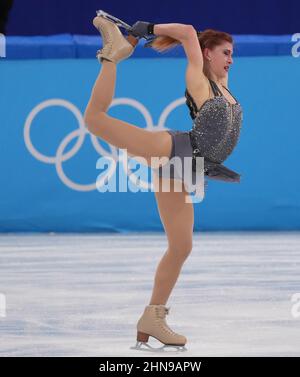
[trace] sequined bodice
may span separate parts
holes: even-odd
[[[236,104],[231,104],[222,93],[214,81],[209,80],[215,97],[209,99],[198,109],[193,99],[187,89],[185,93],[186,99],[186,104],[188,105],[193,122],[193,126],[189,133],[194,146],[199,150],[199,155],[205,157],[214,162],[222,163],[232,152],[238,141],[242,122],[242,110],[241,106],[236,99],[232,96],[236,100]],[[229,90],[225,88],[230,94]]]

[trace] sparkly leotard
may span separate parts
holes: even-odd
[[[230,170],[221,164],[231,154],[237,143],[239,138],[242,121],[242,110],[241,106],[234,96],[236,103],[232,104],[226,99],[214,81],[210,80],[209,81],[215,97],[206,100],[199,110],[187,89],[185,93],[186,99],[186,103],[189,108],[191,117],[193,120],[193,126],[189,133],[191,144],[193,148],[193,157],[200,156],[204,157],[204,173],[211,178],[227,181],[239,182],[240,175]],[[228,89],[224,87],[228,92],[232,95]],[[192,168],[195,169],[195,163]]]

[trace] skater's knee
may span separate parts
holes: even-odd
[[[192,241],[191,239],[188,239],[184,240],[178,241],[175,243],[170,243],[169,246],[169,251],[177,258],[183,259],[183,260],[187,258],[191,252],[193,247]]]

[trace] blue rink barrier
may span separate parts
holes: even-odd
[[[9,40],[6,59],[0,59],[1,184],[0,189],[0,232],[107,232],[154,231],[163,230],[157,209],[154,192],[99,192],[94,184],[103,171],[96,166],[100,156],[115,156],[118,150],[81,132],[83,125],[82,117],[100,67],[96,59],[88,58],[100,47],[88,42],[91,37],[87,37],[85,48],[66,48],[67,44],[53,41],[45,48],[35,46],[34,38],[27,50],[24,46],[23,60],[13,56],[13,47]],[[204,202],[195,204],[195,230],[300,230],[300,179],[297,165],[300,133],[299,120],[299,96],[297,84],[300,80],[300,59],[287,54],[279,53],[273,56],[249,56],[245,53],[235,58],[230,74],[229,87],[243,107],[244,117],[240,141],[232,155],[225,161],[225,165],[241,174],[241,184],[208,181]],[[114,100],[109,110],[110,115],[147,129],[160,129],[189,130],[192,124],[184,98],[186,58],[156,54],[156,58],[134,56],[118,65],[116,90]],[[126,176],[119,162],[113,173],[113,177]],[[64,36],[65,40],[74,41],[76,37]]]
[[[7,59],[42,59],[65,58],[94,58],[96,51],[100,48],[101,42],[100,35],[91,36],[87,35],[82,35],[60,34],[61,35],[41,36],[28,37],[10,36],[7,37]],[[292,46],[296,43],[292,41],[292,35],[269,36],[261,35],[234,35],[235,47],[234,56],[267,56],[290,55]],[[144,48],[145,40],[140,40],[134,54],[135,58],[157,57],[157,53],[152,48]],[[179,46],[163,55],[165,57],[184,57],[184,50]]]

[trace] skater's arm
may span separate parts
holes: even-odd
[[[161,36],[167,36],[179,40],[184,48],[188,63],[186,71],[186,85],[189,90],[194,93],[202,89],[205,79],[203,71],[203,57],[197,33],[192,25],[176,24],[158,24],[153,26],[154,35]]]
[[[185,51],[188,60],[187,79],[189,81],[193,81],[199,72],[202,73],[203,67],[203,57],[198,38],[197,33],[193,26],[183,24],[173,23],[171,24],[158,24],[154,25],[153,34],[157,36],[167,36],[176,39],[180,41]],[[202,77],[200,77],[201,83],[203,82]]]
[[[203,66],[203,57],[199,42],[197,33],[193,26],[184,24],[174,23],[168,24],[155,24],[153,30],[153,34],[157,36],[166,36],[180,41],[185,51],[188,60],[189,66],[193,68],[192,70],[202,72]]]
[[[202,87],[204,82],[203,65],[203,57],[199,41],[197,32],[192,25],[175,23],[163,24],[152,24],[147,22],[137,21],[132,28],[132,32],[137,36],[141,37],[147,33],[156,36],[154,40],[150,42],[152,48],[156,49],[157,51],[161,52],[180,43],[183,46],[188,60],[188,65],[186,75],[186,80],[189,88],[194,87],[199,90]]]
[[[189,35],[193,33],[197,34],[193,26],[191,25],[176,23],[170,23],[168,24],[156,24],[154,25],[153,34],[157,36],[168,36],[177,40],[180,41],[186,40],[189,36]]]

